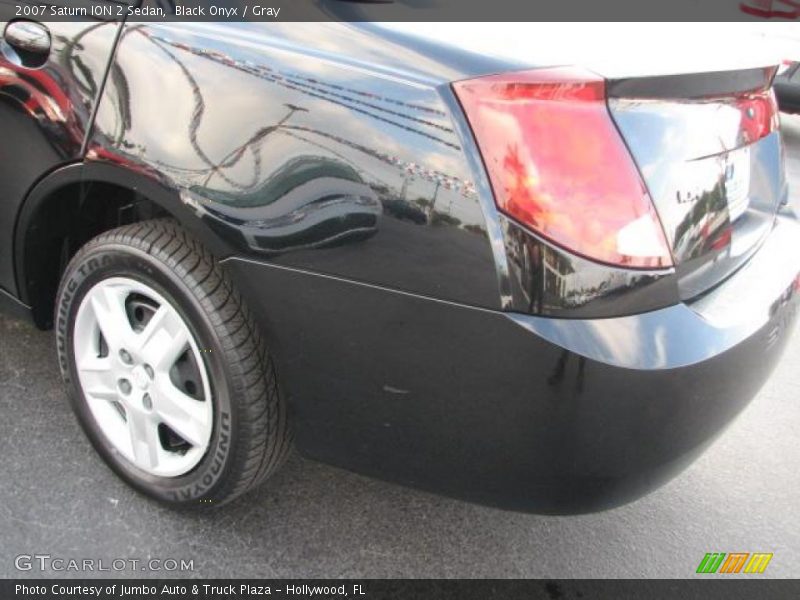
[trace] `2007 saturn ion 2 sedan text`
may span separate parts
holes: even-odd
[[[0,295],[5,306],[56,332],[58,359],[74,412],[98,453],[118,475],[141,492],[171,505],[219,505],[255,487],[278,468],[292,445],[308,456],[363,473],[495,506],[547,513],[591,512],[632,500],[664,482],[695,458],[754,396],[780,358],[798,308],[800,229],[788,195],[771,63],[705,64],[700,55],[680,64],[649,62],[558,59],[521,25],[485,24],[480,36],[460,34],[458,24],[429,27],[361,23],[157,24],[111,22],[49,23],[14,19],[12,3],[0,4],[0,263]]]

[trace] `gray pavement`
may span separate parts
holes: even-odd
[[[632,504],[604,513],[575,517],[543,517],[489,509],[362,477],[294,456],[265,487],[221,509],[199,514],[174,513],[132,492],[104,466],[82,434],[67,405],[55,362],[52,333],[40,332],[26,324],[0,317],[0,578],[33,575],[14,569],[16,555],[43,554],[64,558],[193,559],[195,577],[690,577],[706,551],[774,552],[766,577],[800,577],[800,335],[795,331],[786,354],[771,380],[716,444],[690,468],[666,486]],[[800,117],[784,117],[790,177],[800,188]],[[75,575],[50,571],[48,576]],[[120,575],[145,575],[129,570]]]

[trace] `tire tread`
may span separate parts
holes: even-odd
[[[116,243],[128,245],[145,252],[168,266],[183,282],[197,299],[210,319],[225,355],[225,360],[234,375],[229,382],[240,411],[234,471],[222,495],[215,495],[214,504],[222,504],[237,497],[261,483],[283,463],[292,447],[285,405],[279,393],[274,366],[258,324],[222,266],[204,246],[172,218],[141,222],[120,227],[103,233],[86,244],[73,260],[101,245]]]

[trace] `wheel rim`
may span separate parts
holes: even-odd
[[[208,451],[213,425],[213,405],[208,374],[199,348],[187,324],[174,307],[160,294],[145,284],[128,278],[117,277],[103,280],[90,289],[79,306],[74,331],[74,353],[80,384],[89,409],[99,428],[113,447],[138,468],[152,475],[164,477],[176,477],[191,471]]]

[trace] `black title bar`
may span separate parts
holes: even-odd
[[[45,21],[72,21],[96,18],[154,22],[230,22],[379,21],[388,22],[411,21],[441,22],[450,21],[470,22],[527,21],[708,21],[786,21],[800,19],[800,0],[471,0],[115,0],[3,0],[12,4],[14,16]]]

